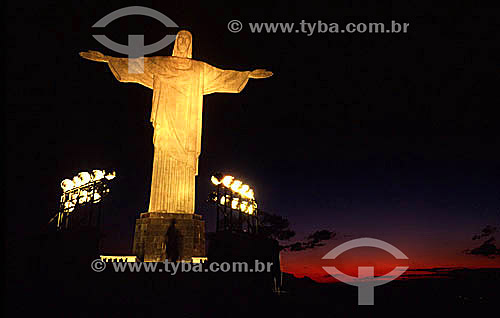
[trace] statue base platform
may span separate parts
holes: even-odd
[[[201,215],[194,214],[174,213],[152,212],[140,213],[140,217],[136,221],[135,232],[133,246],[133,254],[137,256],[141,261],[162,262],[167,258],[171,261],[191,261],[193,257],[203,257],[206,255],[205,250],[205,223],[202,219]]]

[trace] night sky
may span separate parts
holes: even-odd
[[[215,210],[205,202],[211,189],[210,176],[216,172],[231,174],[253,186],[262,210],[288,217],[298,241],[316,230],[327,229],[337,233],[335,239],[316,249],[282,254],[282,269],[324,281],[326,273],[320,267],[334,262],[320,260],[331,248],[351,238],[370,237],[386,240],[408,255],[410,268],[453,267],[499,267],[499,259],[464,254],[465,249],[477,247],[482,242],[471,238],[487,226],[500,224],[500,143],[497,117],[499,72],[498,18],[491,9],[438,7],[418,1],[408,5],[353,1],[333,1],[326,7],[317,7],[303,1],[296,5],[288,2],[256,8],[245,8],[239,3],[218,6],[212,2],[176,1],[117,2],[93,1],[74,2],[44,1],[36,3],[10,3],[6,15],[6,140],[6,234],[12,239],[37,234],[56,212],[61,181],[81,171],[110,168],[117,171],[111,207],[105,214],[106,249],[107,253],[131,253],[135,219],[148,208],[153,152],[150,118],[152,91],[138,84],[119,83],[105,64],[81,59],[79,51],[96,50],[108,55],[123,57],[98,43],[91,35],[99,33],[90,27],[109,12],[133,4],[153,8],[173,19],[181,28],[167,28],[153,18],[134,16],[119,18],[106,27],[103,33],[116,42],[126,44],[128,34],[144,34],[147,45],[183,28],[193,33],[193,58],[224,69],[249,70],[264,68],[274,72],[273,78],[250,81],[241,94],[213,94],[204,97],[202,148],[197,179],[196,212],[205,218],[208,232],[215,229]],[[316,34],[250,33],[247,22],[301,22],[391,22],[411,23],[407,34]],[[384,252],[364,248],[347,252],[335,262],[339,268],[355,274],[357,265],[376,264],[376,274],[386,273],[398,262]],[[228,32],[227,23],[236,18],[246,25],[240,33]],[[172,44],[151,56],[172,54]]]

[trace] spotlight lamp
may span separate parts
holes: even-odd
[[[106,174],[105,177],[107,180],[111,180],[115,178],[116,176],[116,175],[115,171],[113,171],[111,172]]]
[[[104,178],[104,173],[106,173],[102,170],[93,170],[92,175],[92,181],[96,181],[101,179]]]
[[[73,181],[69,179],[66,179],[61,182],[61,188],[63,189],[63,193],[64,192],[71,190],[75,187],[75,185]]]
[[[238,180],[235,180],[231,185],[231,190],[233,190],[235,192],[239,193],[240,187],[241,189],[242,182]]]
[[[246,232],[256,233],[258,225],[257,208],[257,203],[255,199],[254,190],[248,185],[230,175],[217,174],[211,177],[211,182],[218,188],[210,196],[209,201],[214,203],[217,208],[217,232],[221,229],[234,231],[235,230]],[[247,229],[244,228],[244,223],[247,223]],[[236,216],[232,215],[236,212]]]
[[[225,176],[221,181],[221,182],[225,187],[230,188],[231,185],[234,179],[234,177],[230,176]]]
[[[211,179],[212,183],[217,186],[218,185],[222,182],[220,181],[214,176],[212,176]]]
[[[101,202],[102,198],[108,194],[110,190],[108,183],[116,177],[116,171],[94,170],[90,173],[85,171],[79,173],[71,179],[65,179],[61,182],[61,186],[63,193],[60,199],[60,206],[57,219],[57,226],[59,230],[63,225],[64,222],[66,227],[69,214],[73,212],[77,206],[81,206],[91,204],[95,204]]]
[[[232,200],[230,200],[232,209],[241,211],[248,214],[253,214],[253,213],[257,207],[257,203],[255,201],[254,192],[249,185],[245,184],[240,180],[236,180],[233,176],[227,175],[223,177],[219,174],[211,177],[211,182],[217,186],[222,185],[230,192],[235,195]],[[227,200],[225,196],[219,196],[221,197],[212,199],[217,202],[218,201],[223,205],[230,201],[228,196]]]

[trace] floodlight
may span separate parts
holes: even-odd
[[[222,180],[222,184],[228,188],[230,188],[230,186],[232,182],[234,179],[234,177],[230,176],[225,176]]]
[[[218,185],[222,182],[214,176],[211,177],[211,181],[214,185]]]
[[[238,180],[235,180],[231,185],[231,190],[235,192],[239,192],[240,188],[242,184],[242,182]]]
[[[73,181],[69,179],[64,179],[61,183],[61,188],[62,188],[64,192],[68,191],[74,188],[75,185]]]

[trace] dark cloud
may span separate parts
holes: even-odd
[[[473,236],[472,240],[476,240],[484,238],[492,235],[496,233],[498,229],[494,226],[488,225],[482,230],[480,234],[477,234]]]
[[[478,247],[472,249],[468,249],[464,251],[465,253],[470,255],[485,256],[489,258],[494,258],[499,255],[500,255],[500,249],[496,246],[494,237],[490,237],[489,239],[484,242]]]
[[[487,238],[479,247],[474,248],[465,250],[464,253],[469,255],[484,256],[490,258],[494,258],[500,254],[500,249],[496,246],[495,242],[495,238],[493,235],[498,232],[498,227],[489,225],[482,229],[481,234],[477,234],[472,237],[472,240],[477,240]]]

